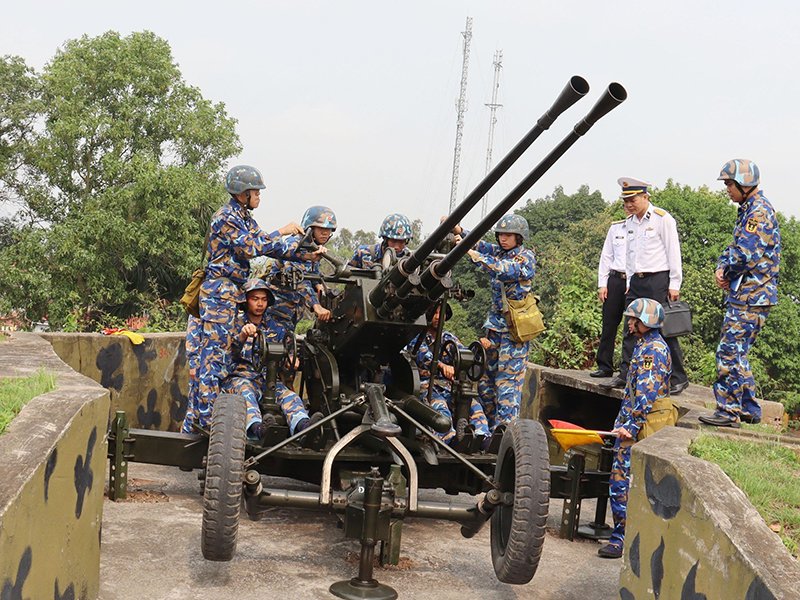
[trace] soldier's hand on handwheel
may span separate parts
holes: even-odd
[[[491,349],[493,345],[492,346],[492,342],[487,338],[483,337],[479,339],[479,341],[485,350],[486,349]]]
[[[455,370],[453,366],[442,363],[439,363],[439,367],[442,374],[445,378],[453,380],[455,375]]]
[[[258,332],[257,326],[252,323],[248,323],[244,325],[240,333],[240,340],[243,341],[250,337],[255,337]]]

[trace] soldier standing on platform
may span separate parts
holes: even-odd
[[[770,202],[758,188],[760,174],[756,164],[746,159],[734,159],[724,165],[718,179],[724,181],[730,199],[739,205],[732,243],[727,247],[718,260],[715,276],[718,287],[726,291],[726,310],[716,356],[717,378],[713,386],[717,404],[714,416],[699,416],[700,422],[718,426],[740,427],[740,421],[755,423],[761,420],[761,409],[755,397],[755,383],[748,360],[748,353],[765,323],[770,310],[777,302],[781,241],[775,212]]]
[[[242,165],[231,168],[225,178],[225,189],[231,196],[230,200],[214,214],[210,227],[207,248],[208,260],[200,296],[200,317],[202,321],[202,346],[198,377],[197,422],[202,427],[210,426],[212,406],[219,390],[220,382],[227,376],[231,358],[230,349],[235,335],[234,324],[239,304],[246,300],[240,287],[245,283],[249,270],[249,260],[258,256],[287,256],[292,250],[280,238],[284,235],[302,232],[300,226],[293,222],[270,234],[264,234],[249,212],[260,204],[260,190],[265,188],[261,173],[253,167]]]
[[[625,308],[626,278],[626,220],[613,221],[607,234],[602,251],[598,271],[598,294],[602,305],[603,326],[599,345],[596,356],[597,370],[590,373],[591,377],[598,378],[611,377],[615,370],[613,363],[614,348],[618,329]]]
[[[650,298],[663,304],[679,299],[682,280],[682,265],[679,241],[675,219],[664,210],[650,204],[647,190],[650,184],[638,179],[624,177],[617,180],[622,188],[623,205],[628,216],[626,220],[626,274],[628,287],[625,301],[627,305],[637,298]],[[671,354],[673,367],[670,394],[678,395],[688,387],[688,377],[683,366],[683,355],[678,338],[665,338]],[[624,387],[629,363],[636,341],[633,335],[626,333],[623,342],[622,360],[619,375],[599,386],[607,389]]]
[[[496,244],[479,241],[468,253],[473,263],[492,277],[492,304],[484,326],[486,337],[479,339],[487,354],[486,370],[479,384],[478,389],[490,429],[494,433],[498,425],[504,425],[519,417],[522,392],[530,348],[530,342],[516,342],[511,339],[504,315],[503,290],[508,299],[521,300],[531,293],[532,282],[535,272],[536,260],[533,251],[524,248],[523,243],[529,236],[529,225],[523,216],[512,214],[501,218],[495,228]],[[458,242],[465,231],[457,225],[453,231]]]
[[[597,551],[600,556],[606,558],[621,558],[625,531],[628,493],[630,482],[630,463],[631,449],[655,401],[668,395],[671,366],[671,356],[666,343],[659,330],[664,320],[663,307],[653,299],[637,299],[632,301],[624,313],[628,318],[627,324],[630,332],[637,340],[628,371],[624,398],[612,432],[617,434],[614,447],[614,457],[609,485],[609,494],[614,526],[609,543]]]
[[[379,236],[383,240],[380,244],[358,246],[348,265],[352,267],[365,269],[372,268],[375,264],[379,264],[388,248],[392,248],[398,258],[409,255],[411,251],[406,247],[412,236],[412,225],[406,216],[398,213],[394,213],[387,216],[383,221],[379,230]]]

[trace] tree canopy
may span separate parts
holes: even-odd
[[[226,114],[224,105],[205,100],[199,90],[184,81],[167,42],[149,31],[123,37],[114,31],[67,42],[37,75],[20,58],[6,57],[0,63],[0,81],[10,81],[13,89],[0,100],[0,190],[19,207],[15,217],[0,232],[0,285],[5,290],[0,311],[23,310],[29,320],[48,318],[54,327],[113,316],[123,317],[154,310],[178,299],[192,270],[199,266],[206,224],[226,197],[219,184],[226,161],[241,150],[233,119]]]

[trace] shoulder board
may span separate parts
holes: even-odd
[[[623,219],[624,220],[612,221],[612,225],[616,225],[620,224],[625,223],[625,220]]]
[[[660,208],[653,207],[653,212],[654,212],[660,216],[662,216],[666,215],[666,211]]]
[[[634,215],[630,215],[626,217],[626,221],[632,219]]]

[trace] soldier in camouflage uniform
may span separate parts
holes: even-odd
[[[272,233],[265,235],[249,212],[260,204],[260,190],[265,188],[262,175],[257,169],[249,166],[235,166],[227,173],[224,189],[231,195],[230,201],[217,211],[211,221],[207,248],[208,260],[200,296],[200,317],[202,321],[202,346],[198,377],[197,419],[200,426],[209,427],[212,406],[218,392],[220,383],[227,375],[230,362],[230,349],[235,335],[234,324],[239,304],[246,300],[239,286],[244,285],[249,269],[249,259],[263,255],[281,257],[287,256],[294,250],[281,240],[281,236],[302,232],[299,224],[291,223]]]
[[[760,176],[757,164],[745,159],[734,159],[724,165],[718,179],[724,181],[730,198],[739,205],[738,214],[732,242],[719,257],[715,274],[717,285],[726,292],[726,313],[722,325],[720,342],[716,354],[717,378],[713,386],[717,404],[714,416],[701,416],[700,420],[709,425],[739,427],[741,420],[756,423],[761,420],[761,409],[755,397],[755,383],[748,360],[748,354],[766,320],[771,307],[777,303],[781,240],[775,210],[759,188]]]
[[[381,262],[387,248],[392,248],[398,258],[410,255],[410,250],[406,247],[412,236],[412,226],[407,217],[398,213],[394,213],[387,216],[382,223],[379,230],[379,235],[383,240],[380,244],[368,245],[360,245],[347,265],[358,268],[368,269]]]
[[[186,360],[189,367],[189,377],[187,397],[187,409],[181,429],[181,433],[193,433],[192,428],[192,424],[195,420],[197,415],[197,403],[198,381],[197,374],[199,365],[201,346],[201,339],[202,323],[199,318],[190,315],[188,319],[187,329],[185,341]]]
[[[523,243],[529,236],[529,225],[521,215],[511,214],[502,218],[495,227],[496,244],[479,241],[468,253],[472,261],[492,278],[492,305],[484,325],[486,336],[480,340],[487,352],[487,361],[485,373],[479,384],[478,389],[491,431],[519,417],[521,398],[530,346],[530,342],[512,342],[505,320],[502,293],[503,287],[509,300],[522,300],[530,293],[536,265],[535,252],[524,248]],[[458,226],[453,230],[459,241],[466,231]]]
[[[431,407],[447,417],[451,422],[450,430],[445,433],[434,432],[442,441],[449,443],[457,437],[452,421],[452,412],[456,409],[452,402],[452,381],[455,377],[454,358],[448,350],[441,354],[431,396]],[[405,349],[412,357],[419,369],[421,388],[420,398],[428,399],[433,351],[440,311],[437,304],[427,311],[428,330],[414,338]],[[487,438],[489,434],[488,423],[479,399],[473,398],[470,408],[470,423],[474,428],[474,435]],[[455,335],[445,330],[442,336],[442,348],[447,341],[452,341],[460,350],[465,348]],[[452,309],[447,306],[447,319],[452,315]]]
[[[305,279],[301,281],[296,289],[279,281],[281,276],[290,273],[292,269],[299,269],[302,275],[309,274],[320,275],[319,262],[323,253],[328,251],[324,246],[333,234],[337,226],[337,219],[332,210],[325,206],[312,206],[304,214],[301,225],[305,232],[311,231],[313,241],[321,248],[313,254],[302,254],[303,262],[291,264],[285,261],[277,260],[273,261],[269,271],[270,288],[275,298],[275,302],[267,311],[269,319],[267,341],[274,342],[283,342],[288,332],[293,332],[305,309],[312,311],[318,320],[324,322],[330,319],[330,311],[322,306],[314,286],[311,281]],[[309,417],[301,398],[280,379],[276,388],[277,398],[293,434],[304,429],[309,422]],[[298,245],[304,236],[294,236],[287,239],[287,244]],[[322,416],[313,415],[315,421]]]
[[[608,544],[597,551],[600,556],[606,558],[621,558],[625,531],[627,501],[630,482],[630,461],[631,449],[656,399],[668,396],[672,363],[670,350],[659,330],[664,320],[663,306],[653,299],[640,298],[632,301],[623,314],[629,318],[628,325],[630,333],[638,338],[631,358],[626,380],[625,395],[612,432],[618,434],[614,447],[614,457],[609,485],[610,505],[615,526]]]

